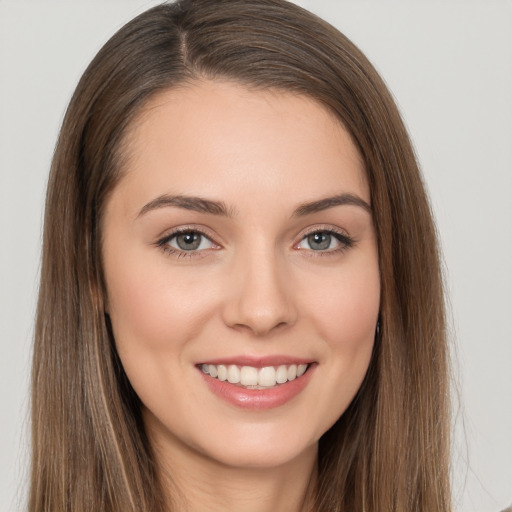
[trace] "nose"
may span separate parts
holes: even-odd
[[[293,284],[284,262],[280,262],[274,250],[248,252],[238,257],[231,269],[231,274],[229,282],[228,300],[224,303],[223,314],[224,323],[230,327],[238,330],[250,332],[253,336],[262,337],[278,329],[293,325],[297,319],[297,311],[292,290]]]

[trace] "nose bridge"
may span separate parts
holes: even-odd
[[[229,326],[239,328],[248,328],[256,335],[260,336],[268,333],[278,326],[289,325],[295,321],[296,313],[290,292],[291,282],[287,279],[286,264],[280,257],[274,245],[267,240],[260,243],[253,243],[242,250],[235,256],[232,268],[232,276],[233,290],[225,309],[225,321]]]

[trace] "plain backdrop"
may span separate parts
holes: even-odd
[[[456,1],[312,0],[297,2],[330,21],[353,40],[374,63],[394,93],[412,136],[430,193],[444,249],[453,328],[455,373],[459,386],[459,406],[455,407],[454,472],[456,511],[497,512],[512,503],[512,2],[505,0]],[[0,0],[0,408],[0,512],[21,511],[26,490],[28,450],[28,390],[32,333],[40,255],[42,210],[47,174],[59,126],[70,95],[86,65],[110,35],[133,16],[157,2],[138,0],[108,1]]]

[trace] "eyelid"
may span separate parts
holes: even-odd
[[[165,230],[162,234],[158,236],[158,242],[172,237],[183,233],[192,232],[196,232],[204,236],[210,240],[217,245],[222,245],[213,240],[219,238],[212,230],[204,226],[196,224],[184,224],[186,225],[181,225],[171,228]]]
[[[298,241],[300,241],[306,237],[312,234],[319,232],[326,232],[336,234],[349,239],[353,239],[346,230],[341,228],[330,224],[316,224],[307,227],[302,230],[297,236]]]
[[[166,234],[159,237],[154,244],[166,253],[181,257],[205,257],[210,251],[221,249],[223,246],[216,241],[217,236],[212,236],[211,231],[203,226],[191,224],[193,225],[183,225],[167,230]],[[337,226],[321,224],[306,227],[298,236],[298,240],[293,245],[294,249],[306,252],[311,256],[334,255],[342,252],[348,249],[354,245],[356,241],[347,231]],[[194,232],[199,234],[209,240],[216,247],[198,250],[183,250],[169,245],[169,241],[180,234]],[[312,249],[298,248],[299,244],[303,242],[306,237],[318,232],[328,233],[335,237],[340,243],[340,247],[328,250],[320,250],[316,251]]]
[[[304,229],[298,236],[299,240],[294,243],[294,248],[298,250],[305,251],[309,253],[316,253],[313,255],[318,256],[338,253],[348,249],[354,245],[356,241],[347,231],[336,226],[330,225],[313,225],[315,226],[310,226]],[[332,235],[341,243],[341,247],[334,249],[322,251],[315,251],[312,249],[305,249],[297,247],[306,237],[319,232],[327,233]]]
[[[155,244],[158,247],[166,253],[183,257],[199,257],[212,250],[220,249],[223,246],[215,240],[210,231],[202,226],[194,225],[183,225],[169,230],[163,235],[159,237]],[[214,246],[214,247],[206,249],[186,251],[169,245],[169,241],[183,233],[197,233],[209,240]]]

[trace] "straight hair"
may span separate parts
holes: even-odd
[[[84,73],[69,104],[59,136],[51,168],[46,199],[41,275],[32,372],[32,461],[28,512],[169,512],[153,455],[141,418],[141,404],[125,374],[117,354],[109,320],[104,311],[106,294],[101,251],[101,222],[107,197],[122,177],[126,135],[142,107],[157,93],[201,80],[229,80],[255,90],[273,90],[308,96],[328,108],[348,130],[363,159],[370,189],[373,220],[376,228],[381,280],[381,307],[373,354],[364,382],[350,406],[319,442],[319,473],[314,512],[448,512],[451,508],[449,473],[449,389],[444,297],[435,226],[412,146],[394,101],[378,73],[357,47],[335,28],[300,7],[283,0],[182,0],[149,9],[124,26],[104,45]]]

